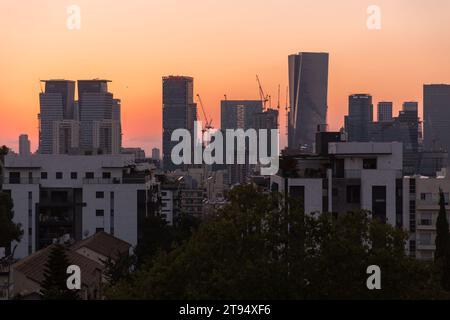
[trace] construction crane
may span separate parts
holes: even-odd
[[[287,85],[286,90],[285,105],[286,121],[286,135],[288,138],[289,134],[289,115],[288,98],[288,87]]]
[[[278,98],[277,105],[277,109],[280,110],[280,83],[278,86]]]
[[[208,130],[213,128],[212,125],[212,119],[208,119],[203,103],[199,94],[197,94],[197,97],[199,101],[201,107],[205,120],[205,127],[204,125],[205,130]]]
[[[259,88],[259,92],[261,100],[263,104],[263,111],[267,110],[266,109],[266,105],[269,100],[270,100],[270,96],[269,96],[265,94],[263,89],[259,78],[257,74],[256,76],[257,81]]]

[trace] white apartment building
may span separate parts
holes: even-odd
[[[156,180],[149,174],[135,171],[133,155],[76,156],[70,155],[44,155],[40,154],[23,157],[11,154],[5,157],[3,190],[11,194],[14,205],[14,221],[20,223],[24,231],[23,239],[18,243],[12,243],[17,246],[15,257],[22,258],[52,243],[56,238],[65,237],[77,241],[82,240],[100,231],[104,231],[135,246],[139,235],[139,221],[148,214],[149,203],[154,200],[153,188]]]
[[[290,173],[280,170],[279,174],[271,177],[271,189],[301,200],[306,213],[323,212],[344,213],[349,211],[362,209],[371,211],[373,215],[393,225],[399,225],[402,215],[401,196],[402,176],[402,144],[397,142],[387,143],[365,142],[330,142],[328,146],[328,155],[305,155],[289,156],[294,160],[295,166]]]
[[[412,257],[423,260],[430,260],[434,259],[436,232],[436,223],[440,207],[439,202],[440,198],[439,189],[441,188],[444,194],[447,208],[447,218],[450,222],[449,210],[450,178],[446,170],[442,170],[436,177],[413,176],[404,178],[403,192],[403,199],[404,213],[403,218],[405,230],[409,233],[409,238],[407,250]]]

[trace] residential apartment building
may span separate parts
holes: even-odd
[[[440,199],[439,189],[443,191],[445,198],[445,204],[447,207],[447,220],[450,218],[449,212],[450,177],[446,169],[438,173],[437,177],[414,176],[404,177],[403,196],[404,215],[403,220],[405,221],[404,228],[409,234],[408,244],[406,249],[410,256],[423,260],[430,260],[434,259],[436,232],[436,223],[440,207],[439,201]]]
[[[5,157],[3,189],[10,194],[14,203],[14,221],[21,223],[24,233],[22,240],[17,244],[16,257],[24,257],[47,246],[60,237],[65,237],[71,241],[79,241],[102,230],[134,245],[138,243],[140,223],[148,213],[151,202],[156,201],[157,186],[152,174],[146,171],[140,172],[136,170],[133,155],[74,156],[70,155],[43,155],[39,154],[26,157],[11,154]]]
[[[282,166],[278,174],[271,177],[270,186],[271,190],[280,192],[299,200],[306,214],[316,212],[329,212],[340,214],[361,209],[371,211],[373,216],[392,225],[400,225],[403,212],[401,199],[402,181],[402,143],[348,142],[328,142],[328,153],[287,155],[283,157]],[[336,134],[336,139],[340,139],[340,135]]]

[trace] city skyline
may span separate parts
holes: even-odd
[[[368,1],[349,1],[337,4],[330,1],[311,2],[307,1],[265,1],[263,10],[252,10],[257,5],[253,0],[236,6],[234,2],[220,3],[206,1],[201,4],[187,4],[174,1],[148,3],[141,1],[104,6],[104,1],[78,1],[82,14],[82,25],[79,31],[68,30],[65,25],[67,1],[49,1],[31,2],[25,9],[11,1],[0,1],[1,12],[9,12],[1,20],[0,35],[6,44],[0,53],[0,115],[4,121],[0,144],[5,144],[18,150],[18,136],[23,133],[29,134],[33,152],[37,146],[37,115],[39,108],[39,80],[53,78],[79,79],[106,78],[112,80],[111,91],[122,99],[124,146],[130,147],[141,146],[149,153],[152,147],[161,147],[161,122],[162,114],[161,77],[170,74],[191,75],[195,80],[194,94],[200,93],[215,127],[220,124],[220,101],[225,93],[231,99],[258,99],[258,88],[254,74],[259,74],[266,93],[271,94],[273,107],[277,102],[277,87],[285,88],[287,84],[287,55],[302,51],[326,52],[330,54],[329,77],[328,122],[332,131],[341,128],[347,109],[347,99],[351,93],[366,92],[373,96],[375,104],[380,101],[394,101],[394,114],[400,109],[403,101],[418,101],[421,112],[423,83],[449,83],[450,63],[446,57],[450,44],[440,41],[448,37],[449,23],[445,18],[447,3],[434,7],[425,3],[401,1],[394,3],[380,1],[382,16],[382,30],[369,30],[366,25]],[[285,142],[284,90],[281,90],[280,127],[283,147]],[[232,31],[244,22],[250,26],[238,33]],[[159,27],[167,17],[173,17],[173,23]],[[188,53],[181,50],[188,42],[191,49]],[[125,7],[128,13],[125,18],[121,13]],[[270,29],[265,25],[271,20]]]

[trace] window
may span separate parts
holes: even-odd
[[[348,187],[347,185],[347,203],[360,203],[360,186],[356,185],[357,186],[353,186],[349,185]]]
[[[377,169],[377,159],[375,158],[371,158],[367,159],[363,159],[363,169],[366,169],[373,170]]]
[[[78,177],[78,176],[77,172],[71,172],[71,178],[72,180],[76,180]]]
[[[414,179],[410,179],[409,188],[410,193],[415,193],[416,191],[416,180]]]
[[[111,179],[111,172],[103,172],[102,176],[104,180],[105,179]]]
[[[432,237],[431,233],[419,233],[419,244],[422,245],[431,245],[432,243]]]
[[[103,199],[104,197],[104,192],[100,191],[97,191],[96,194],[96,198],[99,199]]]
[[[46,172],[41,172],[41,179],[46,180],[48,177],[48,173]]]
[[[87,179],[94,179],[94,173],[92,172],[86,172],[85,177]]]
[[[421,201],[425,201],[428,202],[432,201],[432,193],[421,193],[420,195]]]
[[[100,209],[96,210],[96,216],[99,217],[103,217],[104,215],[104,210]]]
[[[56,172],[56,178],[57,180],[61,180],[63,177],[63,173],[61,172]]]
[[[431,226],[432,224],[432,214],[430,213],[421,213],[420,224],[420,225],[427,226]]]
[[[96,228],[96,233],[104,232],[104,228]]]

